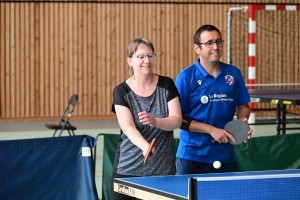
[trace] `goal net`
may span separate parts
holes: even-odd
[[[245,82],[254,89],[300,89],[300,5],[250,5],[240,9],[233,9],[230,15],[230,28],[228,31],[228,38],[230,42],[227,48],[229,54],[227,58],[227,62],[236,66],[242,71]],[[255,104],[255,108],[275,108],[275,105],[261,103]],[[259,112],[254,115],[266,117],[275,114],[268,112]],[[298,114],[297,108],[288,111]]]

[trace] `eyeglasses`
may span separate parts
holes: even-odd
[[[219,47],[223,46],[224,40],[219,39],[215,41],[208,41],[204,43],[196,43],[199,45],[203,44],[207,47],[209,48],[213,47],[213,46],[215,42],[218,47]]]
[[[140,59],[143,60],[141,59],[146,59],[148,56],[148,59],[152,59],[156,57],[156,54],[150,54],[146,55],[136,55],[136,58]],[[129,56],[132,57],[134,56]]]

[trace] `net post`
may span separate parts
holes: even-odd
[[[189,177],[188,182],[188,200],[198,200],[197,189],[197,179],[193,178],[194,177]]]

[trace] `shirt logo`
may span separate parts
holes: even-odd
[[[201,98],[201,103],[204,104],[208,103],[208,99],[209,101],[208,96],[204,95],[203,95]]]
[[[230,85],[233,85],[234,83],[234,77],[230,75],[227,75],[223,78],[225,78],[225,82]]]
[[[202,80],[198,80],[198,83],[201,87]]]

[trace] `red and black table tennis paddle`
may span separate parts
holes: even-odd
[[[232,120],[225,125],[224,129],[229,133],[235,138],[236,142],[233,142],[229,137],[229,142],[232,144],[239,144],[247,140],[248,136],[249,127],[247,123],[241,120]],[[216,142],[217,141],[213,139],[212,142]]]
[[[144,164],[147,162],[149,158],[152,154],[152,150],[154,146],[156,139],[153,139],[149,147],[144,159]]]

